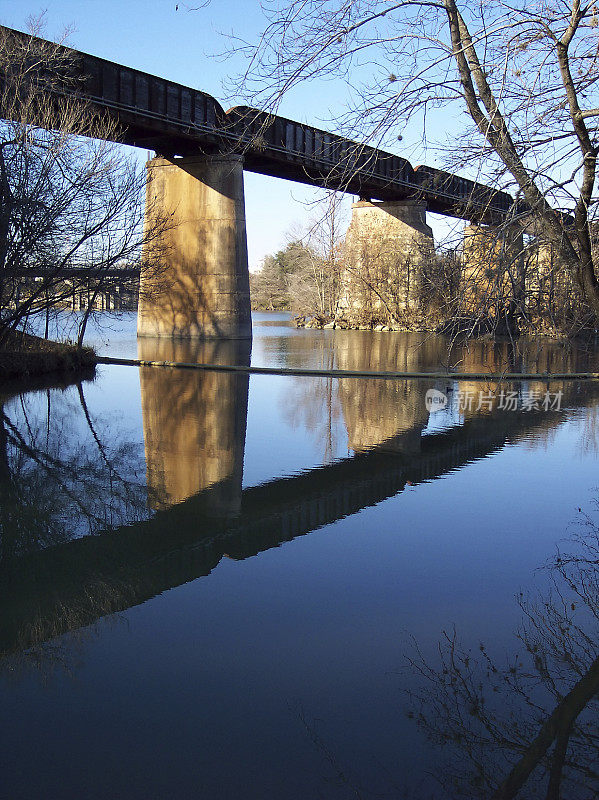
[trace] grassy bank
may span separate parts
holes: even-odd
[[[88,347],[78,348],[75,345],[60,343],[17,332],[0,347],[0,381],[4,382],[9,379],[31,377],[50,374],[65,374],[79,372],[89,373],[96,365],[96,355],[93,349]]]

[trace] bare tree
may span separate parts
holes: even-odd
[[[120,266],[155,268],[161,223],[143,230],[145,176],[121,146],[110,142],[119,139],[114,122],[81,98],[78,73],[69,50],[58,44],[0,28],[0,108],[3,119],[0,123],[0,345],[16,330],[27,326],[27,322],[69,299],[76,290],[92,281],[93,294],[110,287]],[[78,332],[81,344],[93,297]],[[32,22],[32,34],[38,33],[39,23]]]
[[[291,308],[295,313],[303,315],[317,315],[323,319],[331,319],[334,314],[338,297],[339,277],[341,265],[341,251],[338,245],[329,250],[329,242],[324,243],[318,240],[318,234],[323,231],[313,231],[305,239],[306,244],[302,244],[301,251],[302,257],[298,259],[288,281]]]
[[[314,219],[306,228],[290,233],[287,245],[275,254],[266,257],[260,271],[250,276],[253,308],[266,310],[289,309],[300,315],[316,315],[323,320],[332,318],[335,311],[339,294],[339,280],[342,267],[342,244],[339,219],[338,198],[332,197],[324,201]]]
[[[512,191],[517,200],[515,217],[508,224],[534,221],[538,235],[553,251],[560,269],[568,273],[581,302],[587,304],[595,319],[599,316],[599,283],[593,261],[592,232],[596,211],[595,195],[599,105],[597,95],[599,72],[597,9],[593,2],[546,0],[508,2],[500,0],[477,4],[445,0],[400,0],[288,0],[284,4],[264,0],[262,8],[270,21],[257,44],[236,39],[234,46],[249,56],[249,67],[238,83],[255,105],[275,110],[282,97],[300,82],[335,74],[345,79],[355,99],[344,119],[347,133],[385,146],[407,138],[406,147],[428,142],[438,109],[447,107],[465,111],[451,132],[439,124],[435,143],[443,150],[445,163],[455,170],[467,168],[471,178]]]
[[[308,224],[294,233],[294,238],[300,246],[297,251],[298,258],[294,260],[288,283],[292,310],[301,315],[315,315],[323,321],[332,319],[336,311],[339,298],[341,274],[344,266],[343,241],[343,213],[341,207],[342,195],[330,192],[329,195],[311,204],[314,209]]]

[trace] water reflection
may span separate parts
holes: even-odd
[[[424,400],[425,390],[437,386],[436,382],[346,379],[339,382],[339,397],[348,434],[348,447],[356,453],[382,446],[392,452],[420,452],[421,434],[427,424],[429,416]],[[442,355],[442,342],[420,341],[421,348],[408,339],[400,344],[400,340],[388,340],[379,336],[361,342],[361,347],[351,340],[336,342],[335,352],[337,367],[344,370],[371,371],[378,369],[396,369],[400,371],[420,371],[422,363],[435,363]],[[375,365],[394,365],[379,367]]]
[[[357,357],[364,368],[369,370],[424,371],[492,371],[496,372],[529,371],[579,372],[599,371],[599,341],[588,343],[565,341],[561,342],[545,339],[496,340],[492,339],[462,340],[429,333],[383,333],[359,331],[320,331],[300,330],[284,336],[267,336],[254,342],[253,361],[270,365],[318,368],[328,366],[340,368],[347,357],[351,362]]]
[[[145,520],[138,487],[123,477],[123,455],[128,449],[107,443],[94,427],[90,447],[60,458],[52,448],[53,436],[64,439],[65,431],[58,426],[43,447],[35,434],[28,442],[6,415],[3,434],[35,467],[30,491],[18,483],[18,459],[3,457],[2,579],[11,590],[2,599],[0,653],[30,646],[93,621],[104,614],[126,609],[166,590],[210,573],[224,556],[241,560],[355,513],[401,492],[405,486],[433,480],[475,459],[481,458],[531,431],[548,431],[563,422],[563,413],[554,411],[469,413],[457,424],[422,436],[426,418],[424,395],[429,382],[339,380],[338,393],[354,455],[290,476],[241,490],[247,407],[248,377],[231,374],[146,368],[141,375],[145,452],[153,516]],[[599,390],[594,384],[579,387],[563,385],[567,404],[596,403]],[[103,525],[99,509],[109,500],[106,486],[110,485],[113,525]],[[72,536],[84,524],[94,536]],[[57,495],[72,501],[53,505]],[[52,488],[50,494],[39,491],[42,484]]]
[[[471,418],[484,419],[492,416],[493,409],[486,403],[479,404],[480,393],[493,398],[495,408],[501,393],[516,393],[519,408],[525,393],[542,399],[548,391],[553,395],[562,391],[561,406],[586,404],[587,431],[594,434],[592,420],[599,396],[591,384],[577,384],[553,381],[499,382],[474,380],[429,380],[375,380],[347,378],[336,380],[324,378],[307,381],[302,378],[287,379],[288,390],[282,401],[282,413],[295,425],[301,423],[321,445],[323,462],[331,461],[335,452],[339,452],[339,427],[345,432],[348,451],[359,453],[374,448],[400,452],[420,452],[425,429],[451,427]],[[477,341],[464,344],[448,342],[446,338],[415,334],[391,336],[354,331],[340,331],[328,338],[300,337],[290,349],[285,349],[283,366],[364,371],[388,370],[426,372],[456,368],[460,371],[482,373],[584,371],[595,368],[596,352],[544,342],[521,342],[516,345],[510,342]],[[444,412],[429,414],[425,402],[426,390],[434,388],[448,395],[449,403]],[[498,424],[510,429],[513,422],[502,412]],[[585,437],[583,445],[588,451],[595,438]],[[460,407],[459,398],[468,396],[471,400]]]
[[[140,371],[141,397],[148,486],[154,509],[167,508],[211,487],[210,505],[212,514],[236,515],[240,507],[247,414],[249,374],[142,367]],[[251,341],[226,341],[198,342],[139,339],[139,359],[144,360],[250,365]]]
[[[84,386],[79,382],[66,397],[45,392],[45,403],[39,394],[4,395],[4,405],[0,410],[0,583],[2,589],[0,624],[0,651],[17,652],[46,641],[67,630],[76,629],[90,621],[124,606],[131,594],[119,596],[119,588],[106,579],[100,562],[83,600],[78,587],[79,575],[78,543],[91,541],[101,533],[104,537],[124,524],[148,517],[146,488],[138,473],[139,454],[133,443],[101,418],[95,418],[88,408]],[[64,559],[54,557],[66,546],[70,555]]]
[[[49,547],[63,541],[116,528],[127,522],[147,516],[146,488],[136,472],[138,454],[128,438],[111,429],[107,420],[97,419],[89,412],[83,384],[78,383],[67,399],[46,391],[44,395],[24,394],[5,399],[0,411],[0,563],[5,564],[26,553]]]
[[[445,634],[439,648],[440,663],[429,663],[418,651],[409,661],[421,685],[412,691],[412,716],[433,743],[443,746],[434,772],[447,797],[499,799],[544,797],[548,800],[590,798],[599,795],[599,762],[597,743],[599,736],[599,646],[597,624],[599,617],[599,526],[586,517],[579,534],[570,544],[571,552],[558,553],[547,566],[552,579],[553,591],[518,595],[523,618],[517,637],[519,650],[504,661],[493,658],[484,642],[475,651],[462,645],[455,630]]]
[[[274,453],[271,477],[259,486],[241,487],[248,411],[248,377],[233,373],[146,369],[140,370],[142,442],[96,411],[85,385],[62,397],[53,395],[49,414],[44,403],[24,397],[6,401],[0,428],[0,493],[2,552],[0,563],[0,663],[6,667],[25,657],[41,670],[76,667],[83,628],[191,581],[208,591],[220,574],[203,581],[224,558],[243,560],[272,549],[268,557],[234,567],[228,588],[240,596],[241,617],[252,567],[275,558],[275,547],[400,495],[392,514],[408,509],[416,494],[405,488],[431,482],[522,439],[550,437],[564,422],[575,420],[587,438],[598,408],[599,390],[595,383],[502,384],[504,390],[563,391],[562,411],[541,409],[524,413],[472,408],[428,414],[424,398],[427,389],[479,392],[480,382],[401,381],[259,378],[277,383],[289,417],[313,430],[323,447],[321,464],[297,464],[299,474],[283,477]],[[422,726],[451,753],[455,781],[448,789],[449,796],[486,797],[495,791],[558,707],[564,719],[567,695],[588,673],[595,657],[592,628],[565,619],[585,605],[597,586],[598,552],[568,562],[572,569],[556,605],[523,603],[529,626],[520,639],[533,667],[502,670],[480,650],[477,661],[449,635],[445,666],[422,660],[417,666],[430,679],[417,699]],[[437,368],[445,346],[431,340],[414,348],[415,337],[367,336],[322,338],[320,350],[309,337],[301,337],[280,353],[283,364],[306,366],[317,361],[344,369]],[[249,353],[232,344],[209,343],[192,350],[187,343],[156,347],[144,340],[139,355],[147,359],[248,363]],[[345,542],[310,562],[305,555],[311,542],[332,540],[331,529],[297,543],[299,556],[284,580],[296,569],[307,595],[315,588],[308,573],[315,572],[323,584],[343,583],[345,576],[325,556],[342,556]],[[572,772],[581,743],[590,747],[598,736],[592,718],[581,734],[577,727],[593,709],[582,691],[584,711],[567,734],[555,733],[536,767],[558,774],[556,741],[568,742],[562,766]],[[471,369],[508,369],[509,348],[484,343],[459,355]],[[182,651],[204,625],[209,651],[221,617],[208,618],[202,605],[192,632],[180,631]],[[501,696],[499,712],[506,712],[505,692],[519,699],[524,681],[531,698],[499,719],[491,716],[489,696]],[[179,608],[175,592],[163,604],[147,606],[163,612],[151,635],[159,634],[167,612],[170,627]],[[568,353],[562,363],[555,354],[537,355],[538,368],[575,366],[578,357]],[[271,599],[271,573],[259,619],[274,605],[296,602],[283,594]],[[348,552],[361,546],[350,520],[335,528],[348,542]],[[371,642],[377,643],[377,613],[387,627],[396,609],[374,608]],[[283,648],[296,629],[264,633]],[[397,584],[400,560],[411,555],[389,549],[397,574],[385,579]],[[458,501],[466,505],[478,486],[463,487]],[[449,518],[436,546],[456,534]],[[368,582],[368,571],[359,564],[351,580]],[[467,756],[477,766],[484,762],[484,776],[464,767]],[[484,536],[486,520],[472,520],[476,535]],[[400,539],[402,521],[390,527],[389,539]],[[304,663],[297,655],[299,667],[281,658],[282,668],[301,670]],[[376,563],[375,579],[377,587],[383,580],[384,565]],[[350,609],[348,626],[360,624],[360,613]],[[348,442],[343,459],[333,435]],[[479,725],[503,733],[495,741]],[[230,637],[241,637],[245,617]],[[319,636],[320,619],[306,637]],[[484,383],[484,391],[499,390],[499,386]],[[308,603],[308,616],[320,613]],[[477,604],[469,589],[466,602]],[[293,447],[292,436],[280,446]],[[255,647],[262,647],[259,627]],[[452,613],[440,602],[442,615]],[[136,616],[126,617],[134,629]],[[371,678],[364,676],[360,692]],[[484,705],[485,719],[476,713]]]

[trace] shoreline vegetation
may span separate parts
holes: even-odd
[[[291,323],[298,328],[371,331],[382,332],[441,332],[430,326],[394,324],[390,325],[380,323],[373,319],[361,322],[349,320],[347,318],[334,315],[314,314],[300,314],[292,316]]]
[[[70,375],[78,373],[87,378],[93,375],[97,361],[96,352],[90,347],[79,347],[73,344],[47,340],[21,332],[14,332],[0,345],[0,378],[3,390],[13,379],[35,378],[39,376],[62,375]]]
[[[435,333],[453,336],[478,337],[550,337],[558,340],[594,338],[598,333],[597,318],[552,250],[537,240],[508,242],[474,226],[464,229],[461,247],[426,252],[416,243],[403,241],[399,233],[367,230],[361,238],[352,234],[353,218],[346,237],[327,250],[299,240],[289,242],[285,248],[265,258],[260,269],[250,274],[252,310],[286,310],[292,313],[297,328],[338,329]]]
[[[521,326],[516,330],[511,331],[498,325],[495,320],[478,319],[466,317],[457,317],[446,322],[424,320],[384,323],[375,316],[364,315],[363,319],[349,319],[345,316],[318,314],[295,314],[289,309],[277,309],[277,311],[288,311],[291,315],[290,323],[297,328],[328,330],[353,330],[379,332],[423,333],[464,337],[471,339],[490,338],[495,339],[542,338],[556,341],[567,340],[584,340],[597,338],[598,331],[585,329],[572,333],[563,332],[549,326]],[[268,309],[261,308],[252,310],[266,311]]]

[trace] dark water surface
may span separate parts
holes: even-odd
[[[491,383],[304,378],[102,366],[94,383],[4,396],[0,437],[0,701],[1,705],[0,794],[1,798],[489,798],[517,763],[531,767],[517,797],[546,797],[550,772],[564,797],[583,800],[597,796],[597,625],[599,606],[597,566],[599,383]],[[599,350],[530,342],[522,345],[479,343],[451,350],[441,337],[388,333],[294,330],[283,315],[257,314],[252,350],[241,343],[139,344],[141,358],[343,369],[565,371],[599,370]],[[101,353],[137,357],[134,314],[91,336]],[[567,755],[562,760],[554,740],[532,757],[528,748],[558,705],[565,721],[557,736]],[[433,388],[449,399],[443,410],[428,412],[425,393]],[[578,707],[567,694],[577,686]]]

